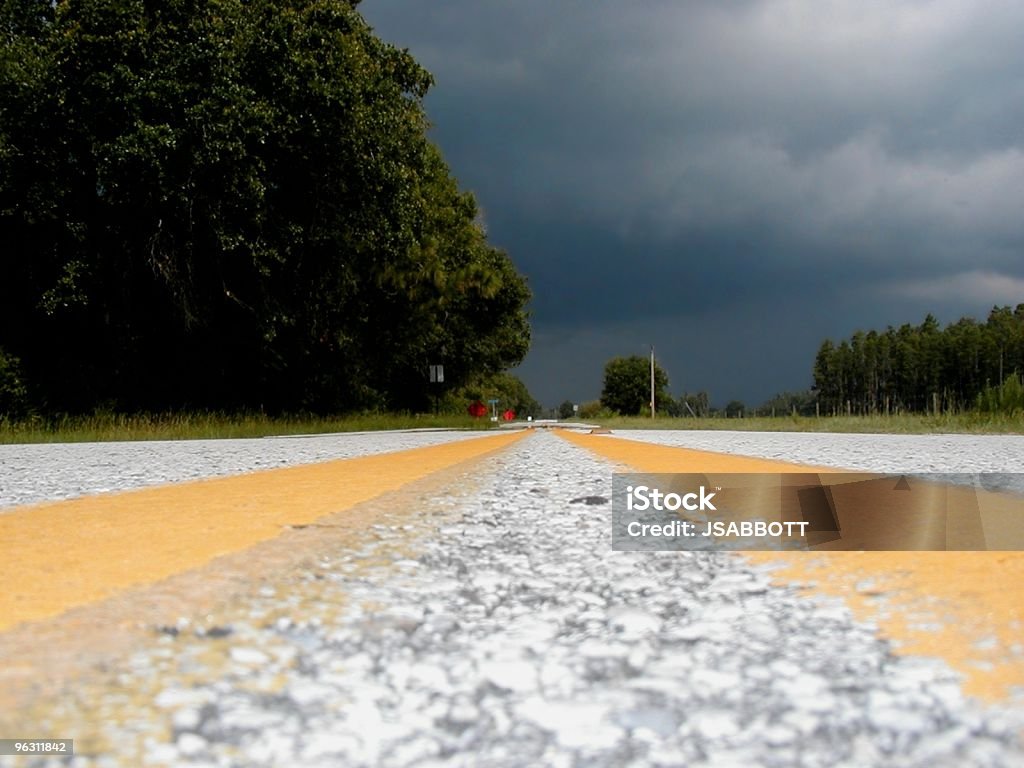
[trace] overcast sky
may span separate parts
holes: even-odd
[[[808,388],[814,356],[822,339],[921,320],[929,310],[945,324],[967,314],[983,319],[993,305],[1024,303],[1024,3],[1018,0],[750,0],[613,2],[602,0],[364,0],[359,9],[382,38],[410,51],[437,79],[426,103],[434,134],[460,184],[477,194],[492,243],[507,250],[533,290],[533,349],[517,372],[545,405],[597,398],[604,362],[616,355],[647,354],[652,343],[676,393],[706,389],[716,405],[737,397],[753,407],[778,391]]]

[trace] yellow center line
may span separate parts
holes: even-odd
[[[523,433],[507,433],[391,453],[325,462],[21,507],[0,515],[0,541],[4,549],[0,565],[0,632],[22,622],[52,617],[72,607],[107,598],[128,587],[149,584],[276,536],[287,526],[307,525],[326,515],[342,511],[435,472],[507,447],[523,437]]]
[[[802,583],[826,594],[843,597],[857,616],[875,621],[901,654],[940,657],[965,676],[964,692],[991,701],[1024,695],[1024,552],[898,552],[822,551],[816,552],[744,552],[744,556],[754,563],[772,565],[775,581]],[[558,429],[558,435],[574,444],[640,472],[663,473],[833,472],[838,470],[764,459],[657,445],[615,437],[580,434]]]
[[[832,467],[815,467],[784,461],[666,446],[605,435],[591,435],[559,429],[555,433],[570,442],[645,473],[778,473],[830,473],[843,471]]]

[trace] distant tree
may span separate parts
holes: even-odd
[[[514,411],[517,417],[539,417],[543,412],[541,405],[520,378],[505,372],[479,376],[463,386],[455,388],[444,396],[444,411],[451,413],[464,413],[469,403],[475,400],[485,401],[494,399],[498,400],[498,409],[500,413],[508,409]]]
[[[463,413],[470,402],[478,400],[485,403],[493,398],[499,401],[499,410],[512,409],[518,417],[541,416],[542,408],[523,382],[517,377],[506,372],[494,374],[477,377],[467,384],[452,391],[445,399],[445,410],[454,413]]]
[[[965,316],[943,328],[930,313],[920,325],[903,324],[898,328],[888,327],[883,332],[859,331],[837,344],[826,339],[819,348],[813,367],[814,390],[823,413],[871,413],[956,411],[978,406],[982,392],[987,404],[1008,381],[1012,388],[1016,375],[1024,371],[1024,303],[1012,310],[1008,307],[994,307],[984,324]]]
[[[820,346],[813,367],[813,388],[820,402],[830,411],[834,411],[839,399],[839,390],[838,373],[836,369],[835,349],[832,341],[826,338]]]
[[[724,409],[726,417],[743,417],[745,410],[745,405],[742,401],[736,400],[730,400],[727,404]]]
[[[677,410],[681,417],[693,416],[704,418],[709,416],[711,412],[710,400],[707,392],[703,390],[696,393],[685,393],[680,396],[677,401]]]
[[[955,323],[947,327],[944,333],[944,340],[946,347],[942,377],[948,391],[949,405],[958,409],[971,406],[971,397],[983,390],[985,383],[983,378],[984,352],[984,328],[973,318],[964,317]]]
[[[574,404],[571,400],[565,400],[558,406],[558,418],[563,420],[571,418],[575,415]]]
[[[624,415],[637,415],[647,409],[648,414],[651,392],[651,375],[649,358],[638,356],[614,358],[605,365],[604,380],[600,401],[603,407]],[[655,406],[657,410],[671,398],[668,392],[668,377],[662,368],[655,364]]]
[[[503,407],[513,410],[519,418],[538,417],[542,414],[542,408],[540,404],[529,391],[525,383],[518,377],[508,373],[498,373],[491,377],[495,387],[504,397]]]
[[[800,415],[815,415],[816,397],[814,392],[810,390],[798,392],[783,392],[775,395],[760,406],[759,411],[767,415],[787,416],[795,412]]]
[[[657,416],[664,417],[677,418],[685,414],[685,409],[680,400],[669,396],[662,401],[658,408]]]
[[[1021,370],[1024,363],[1024,304],[1018,306],[1016,312],[1011,312],[1010,307],[993,307],[989,314],[986,325],[988,331],[990,367],[993,381],[1002,383],[1013,372]]]

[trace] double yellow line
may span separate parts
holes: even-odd
[[[503,448],[522,437],[522,433],[504,433],[418,449],[299,466],[17,508],[0,516],[0,632],[20,623],[52,617],[72,607],[107,598],[128,587],[149,584],[277,536],[287,526],[306,525],[327,514],[339,512],[441,470]]]
[[[305,525],[461,463],[479,459],[524,437],[521,432],[463,440],[439,446],[17,508],[0,516],[0,632],[24,622],[50,618],[70,608],[108,598],[129,587],[147,585],[277,536],[285,526]],[[776,579],[814,584],[818,590],[844,597],[858,614],[874,619],[901,652],[942,657],[965,675],[967,693],[998,699],[1015,689],[1024,690],[1024,552],[880,552],[746,553],[753,561],[773,566]],[[826,472],[831,470],[765,459],[710,453],[561,431],[560,435],[574,444],[641,472],[749,473]]]

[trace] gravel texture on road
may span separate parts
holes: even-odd
[[[56,738],[87,731],[110,750],[70,761],[73,766],[179,765],[184,766],[584,766],[905,767],[1018,766],[1024,764],[1019,707],[983,707],[962,696],[958,675],[938,660],[898,657],[872,624],[856,621],[841,602],[770,584],[766,571],[723,553],[632,553],[611,551],[610,501],[613,466],[550,434],[537,433],[481,465],[467,494],[465,480],[419,501],[416,515],[440,521],[418,537],[404,526],[380,526],[371,543],[318,561],[300,580],[267,585],[213,630],[191,615],[154,631],[102,686],[55,703],[37,729]],[[849,467],[851,453],[836,452],[836,462]],[[42,758],[27,765],[66,765]]]
[[[0,512],[12,506],[198,479],[403,450],[473,438],[484,433],[465,431],[409,431],[250,439],[0,445]]]
[[[813,465],[888,473],[966,473],[987,472],[1024,473],[1024,435],[968,435],[964,434],[928,435],[845,434],[831,433],[653,430],[614,430],[617,437],[657,444],[782,460]]]

